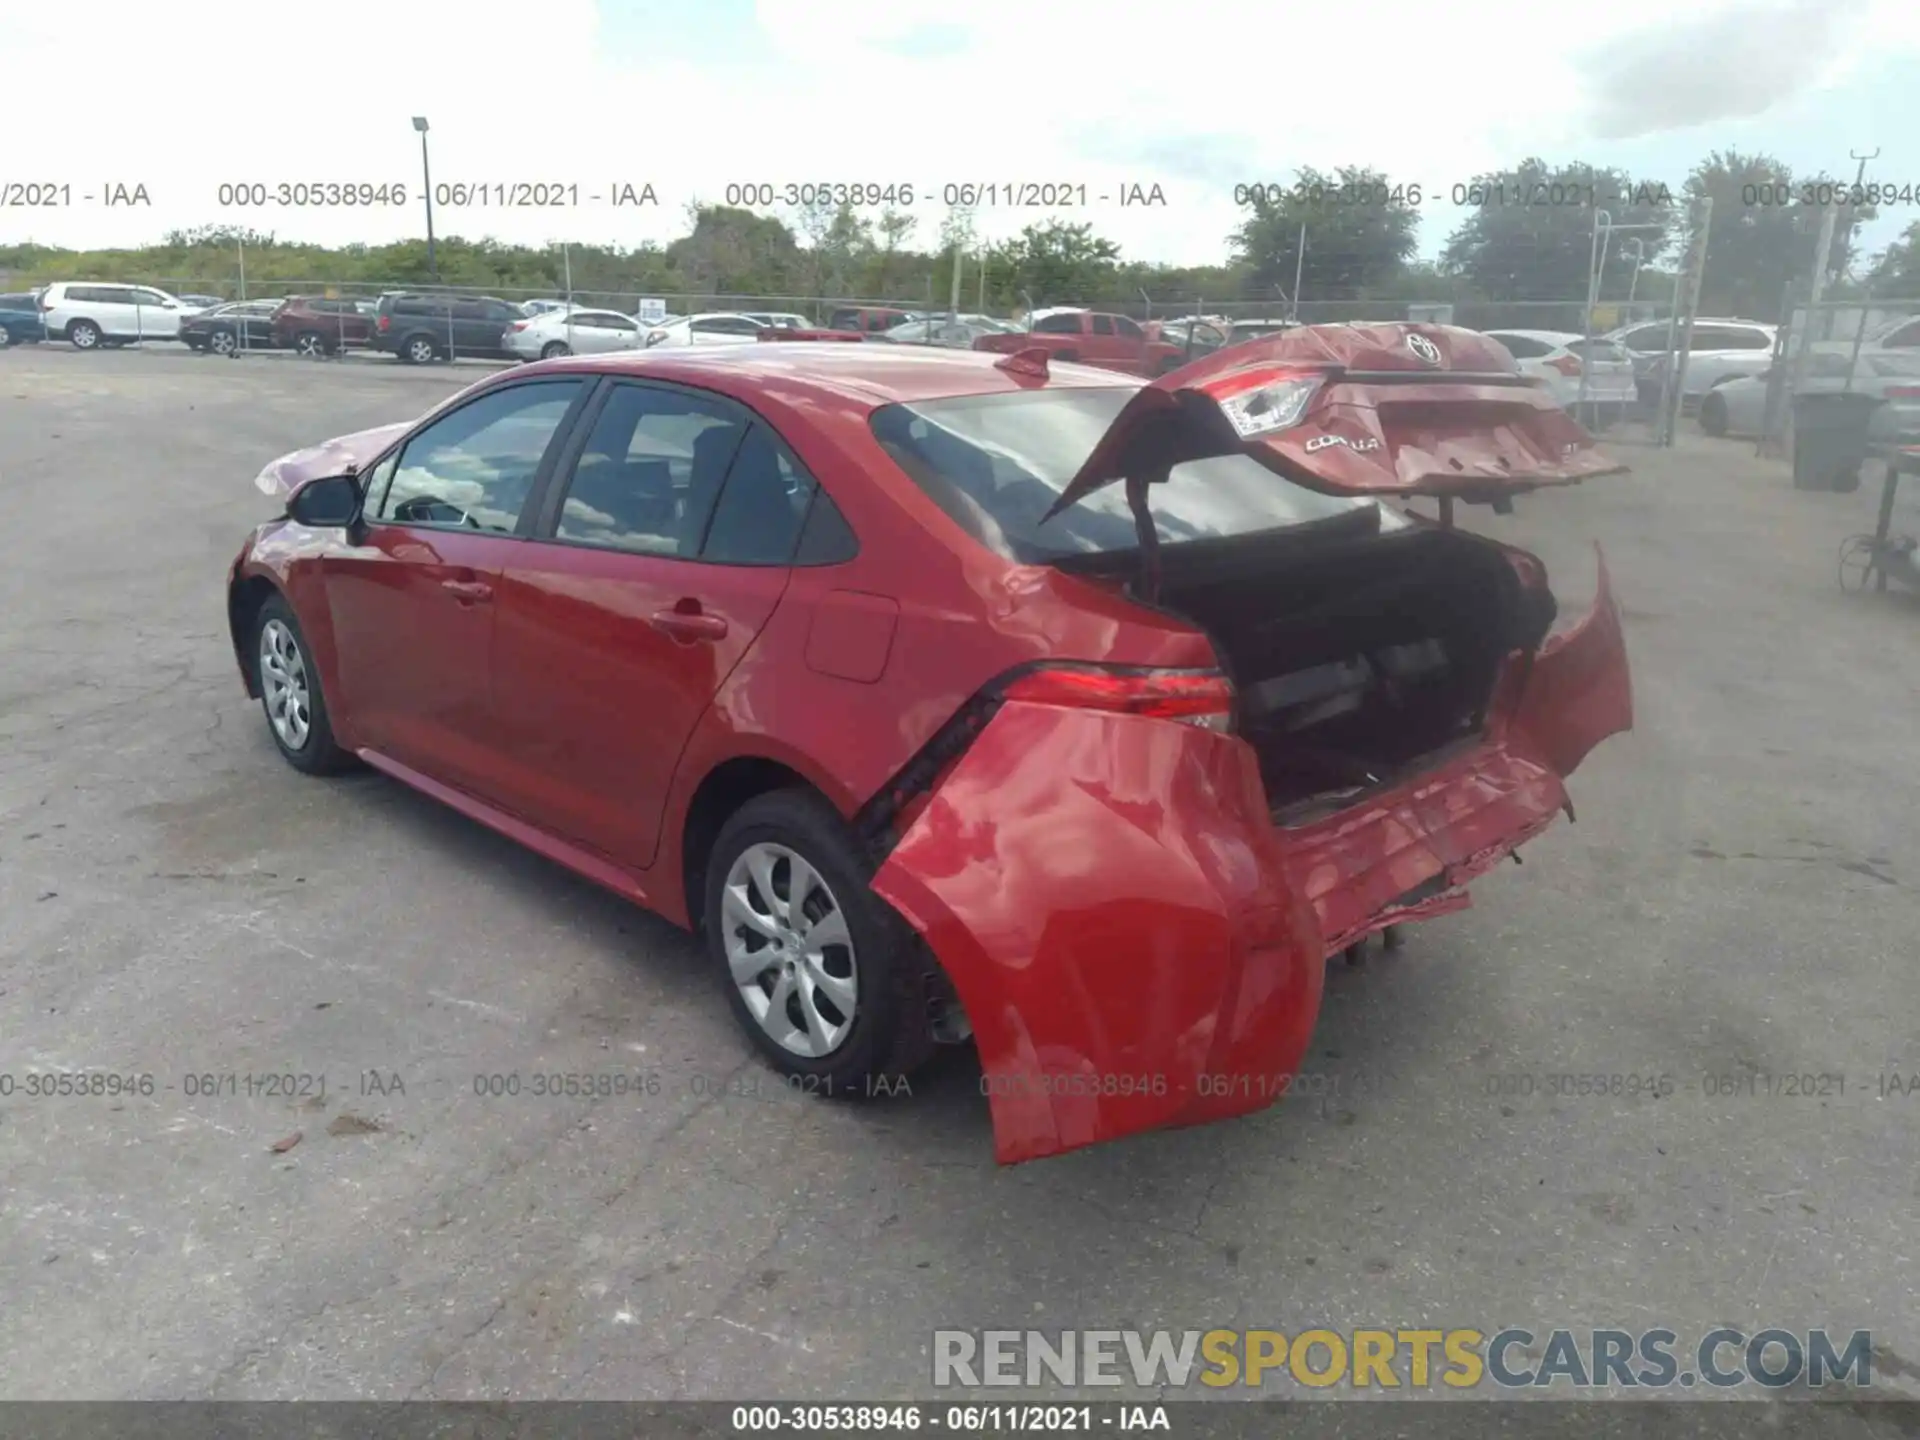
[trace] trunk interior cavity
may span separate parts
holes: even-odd
[[[1257,752],[1274,819],[1282,825],[1303,823],[1430,765],[1481,737],[1503,660],[1516,648],[1530,653],[1545,638],[1555,616],[1550,594],[1528,589],[1496,546],[1459,532],[1422,527],[1324,543],[1283,555],[1216,556],[1204,570],[1165,572],[1158,602],[1207,630],[1240,695],[1237,729]]]

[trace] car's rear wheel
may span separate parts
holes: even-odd
[[[432,363],[437,357],[437,347],[434,341],[425,336],[415,336],[406,341],[400,352],[402,357],[407,363],[420,364]]]
[[[233,355],[239,349],[237,333],[233,330],[221,328],[211,331],[205,342],[205,348],[212,353],[224,357]]]
[[[539,357],[544,361],[567,356],[572,353],[569,346],[565,342],[555,341],[542,346]]]
[[[296,352],[305,357],[315,359],[322,358],[328,354],[330,348],[326,339],[319,331],[305,330],[296,335],[294,345]]]
[[[1727,434],[1728,416],[1724,397],[1710,392],[1702,401],[1699,411],[1699,422],[1704,433],[1714,437],[1723,437]]]
[[[751,799],[730,817],[715,840],[706,871],[704,939],[739,1023],[775,1068],[823,1095],[873,1096],[923,1063],[933,1044],[926,1018],[924,952],[909,927],[869,889],[870,868],[840,817],[817,795],[794,788]]]
[[[276,747],[290,764],[305,773],[319,775],[350,768],[354,758],[336,744],[321,684],[300,626],[285,598],[275,594],[262,605],[255,622],[253,655],[263,712]]]
[[[99,347],[103,338],[101,330],[94,322],[84,319],[75,319],[66,327],[65,338],[78,350],[91,350]]]
[[[4,326],[0,326],[0,349],[5,349],[14,343],[13,339],[12,332]]]

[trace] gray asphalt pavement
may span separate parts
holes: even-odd
[[[1842,536],[1871,527],[1874,495],[1800,494],[1745,445],[1690,436],[1673,452],[1622,447],[1635,472],[1472,523],[1543,554],[1572,604],[1593,589],[1592,540],[1604,542],[1627,619],[1640,721],[1574,777],[1578,814],[1478,886],[1476,909],[1412,930],[1405,950],[1333,970],[1304,1094],[1248,1120],[1137,1139],[1011,1170],[995,1168],[977,1069],[956,1055],[899,1100],[851,1108],[784,1092],[752,1057],[694,946],[676,931],[379,776],[311,781],[281,763],[239,682],[224,626],[223,573],[245,531],[270,511],[250,481],[265,460],[321,437],[418,414],[473,372],[201,359],[178,352],[81,354],[50,346],[0,357],[0,991],[0,1221],[0,1398],[870,1398],[927,1395],[935,1327],[1519,1326],[1873,1329],[1882,1384],[1920,1394],[1919,1095],[1883,1093],[1883,1076],[1920,1075],[1920,843],[1914,731],[1920,597],[1841,595],[1833,559]],[[24,1077],[47,1068],[154,1077],[152,1095],[27,1097]],[[533,1098],[533,1075],[620,1072],[640,1091],[623,1099]],[[1670,1077],[1670,1096],[1548,1094],[1563,1075]],[[246,1076],[294,1076],[293,1094],[248,1093]],[[513,1075],[522,1094],[476,1095],[476,1077]]]

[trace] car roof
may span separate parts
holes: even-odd
[[[999,368],[1005,356],[965,350],[801,341],[726,347],[656,349],[550,362],[556,370],[585,371],[685,383],[746,399],[763,389],[802,390],[861,409],[953,397],[1034,390],[1034,380]],[[1070,364],[1053,364],[1047,388],[1138,388],[1145,382],[1123,373]]]
[[[1572,342],[1584,341],[1585,337],[1579,333],[1502,327],[1482,332],[1491,335],[1509,335],[1559,345],[1563,345]],[[1595,339],[1604,339],[1602,335]]]

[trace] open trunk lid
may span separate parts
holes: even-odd
[[[1503,506],[1516,493],[1625,472],[1544,390],[1522,375],[1505,347],[1479,333],[1445,325],[1391,324],[1302,326],[1252,342],[1227,347],[1152,381],[1126,405],[1053,508],[1057,512],[1116,479],[1152,482],[1178,464],[1240,451],[1289,479],[1327,493],[1350,496],[1442,496]]]

